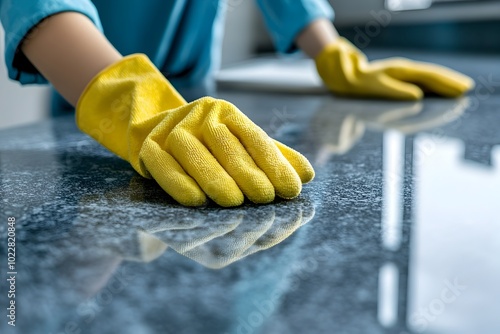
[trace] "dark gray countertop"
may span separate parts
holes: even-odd
[[[318,174],[297,199],[260,206],[248,204],[231,210],[210,205],[202,208],[183,208],[172,201],[153,181],[140,178],[126,162],[119,159],[78,131],[71,115],[29,126],[0,131],[0,197],[1,333],[309,333],[498,333],[500,329],[500,271],[498,257],[500,250],[500,62],[486,57],[454,57],[414,54],[416,58],[444,63],[470,74],[478,82],[478,89],[459,101],[430,98],[418,103],[339,99],[332,96],[226,91],[217,94],[235,104],[273,136],[304,153],[313,163]],[[7,325],[7,220],[11,216],[16,217],[16,328]]]

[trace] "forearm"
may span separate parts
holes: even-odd
[[[326,46],[335,42],[339,37],[338,33],[331,21],[324,19],[318,19],[310,24],[300,33],[298,35],[295,41],[298,47],[305,53],[310,57],[314,59]]]
[[[86,16],[78,13],[66,12],[48,18],[35,28],[24,40],[21,50],[31,62],[72,105],[76,105],[81,94],[89,82],[102,70],[122,58],[120,54]]]

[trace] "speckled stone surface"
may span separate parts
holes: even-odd
[[[0,333],[132,333],[274,333],[498,333],[500,329],[500,272],[498,258],[500,251],[500,62],[486,57],[451,57],[414,54],[415,58],[448,64],[471,75],[478,82],[478,89],[462,100],[446,100],[430,97],[419,103],[340,99],[333,96],[223,91],[217,95],[231,101],[274,137],[304,153],[313,163],[318,174],[297,199],[258,206],[249,204],[233,209],[222,209],[211,204],[202,208],[183,208],[171,200],[153,181],[140,178],[130,166],[78,131],[71,115],[29,126],[0,131],[0,234],[1,238]],[[11,216],[16,217],[16,328],[6,325],[7,295],[7,220]]]

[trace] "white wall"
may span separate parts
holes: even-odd
[[[260,30],[261,21],[259,20],[257,7],[255,1],[241,0],[226,0],[228,8],[226,14],[225,32],[224,37],[222,53],[222,66],[248,59],[252,54],[260,36],[261,28]]]
[[[500,2],[470,2],[454,1],[448,5],[433,7],[430,9],[396,12],[391,12],[390,17],[390,22],[400,24],[411,23],[436,22],[450,20],[467,20],[498,19],[500,16]],[[335,10],[336,14],[335,23],[339,27],[343,26],[362,25],[368,22],[380,20],[380,11],[385,11],[385,6],[386,0],[329,0]],[[386,20],[386,18],[381,19]]]
[[[38,121],[47,117],[48,107],[47,109],[48,99],[48,87],[36,86],[22,87],[16,82],[8,80],[4,57],[4,31],[0,26],[0,128],[4,128]]]

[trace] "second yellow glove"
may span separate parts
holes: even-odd
[[[313,168],[304,156],[283,144],[273,140],[233,105],[227,101],[206,97],[188,104],[144,55],[134,55],[125,58],[97,75],[82,94],[77,107],[77,123],[81,130],[130,163],[138,173],[147,178],[153,177],[163,189],[182,205],[195,206],[204,204],[207,196],[220,205],[228,207],[242,204],[245,196],[255,203],[269,203],[277,196],[288,199],[296,197],[300,193],[302,184],[310,181],[314,176]]]
[[[337,42],[326,47],[315,59],[317,70],[326,85],[331,91],[340,95],[394,99],[401,100],[417,100],[422,98],[425,91],[447,97],[458,97],[474,87],[474,81],[469,77],[448,68],[433,64],[414,61],[403,58],[392,58],[370,62],[362,52],[344,38],[339,38]]]

